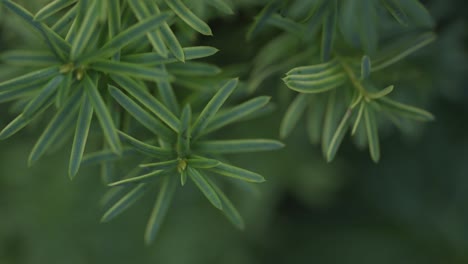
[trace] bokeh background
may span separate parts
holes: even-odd
[[[99,204],[106,189],[102,184],[97,167],[85,167],[72,183],[66,176],[69,148],[49,155],[31,168],[27,168],[27,157],[38,135],[38,127],[32,127],[0,144],[0,264],[46,263],[50,264],[113,263],[162,263],[167,264],[208,263],[297,263],[384,264],[389,263],[468,264],[468,39],[467,2],[462,0],[422,0],[436,19],[438,40],[406,60],[417,72],[400,72],[396,77],[398,89],[404,89],[412,96],[410,101],[429,110],[437,117],[435,122],[417,125],[415,129],[403,134],[391,128],[385,130],[381,137],[382,160],[377,165],[371,161],[366,150],[359,150],[347,139],[334,162],[328,164],[323,160],[319,147],[309,144],[303,124],[285,141],[287,147],[277,152],[229,157],[233,162],[265,175],[268,181],[254,190],[237,187],[229,189],[228,193],[245,218],[246,230],[238,231],[190,185],[179,190],[160,234],[153,245],[144,246],[143,233],[154,199],[147,197],[113,221],[102,225],[99,221],[103,211]],[[212,21],[215,37],[199,39],[200,43],[212,45],[222,50],[213,59],[223,66],[229,58],[239,64],[248,63],[260,48],[245,41],[246,28],[260,8],[251,1],[240,1],[244,6],[236,15],[225,20],[217,19]],[[280,120],[287,105],[288,95],[271,88],[277,82],[274,78],[261,84],[258,93],[272,95],[277,107],[273,114],[226,129],[222,136],[235,138],[239,135],[277,138]],[[30,40],[30,36],[3,10],[0,14],[0,51]],[[13,116],[6,106],[0,106],[0,124],[2,128]],[[20,1],[31,10],[38,9],[45,1]],[[7,67],[0,67],[0,79],[9,74]]]

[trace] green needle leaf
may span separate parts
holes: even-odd
[[[339,73],[334,75],[333,75],[318,79],[319,80],[305,81],[300,81],[292,80],[290,81],[286,79],[285,82],[288,87],[293,90],[302,93],[320,93],[328,91],[333,89],[342,85],[347,81],[345,73]]]
[[[363,80],[367,79],[370,75],[371,71],[371,61],[369,57],[369,56],[366,55],[362,57],[361,64],[361,80]]]
[[[165,45],[161,36],[160,30],[156,30],[158,31],[152,31],[147,33],[147,36],[155,51],[159,54],[164,57],[167,57],[167,50]],[[132,9],[139,21],[141,21],[150,16],[151,14],[149,9],[145,2],[146,1],[136,0],[129,0],[128,3],[129,5]],[[158,12],[154,14],[159,14],[159,12]],[[162,27],[165,23],[160,26]]]
[[[122,48],[139,37],[144,36],[148,32],[153,30],[160,26],[166,20],[171,16],[166,13],[162,13],[146,19],[128,28],[120,33],[114,37],[99,50],[86,55],[82,56],[77,60],[77,64],[83,64],[97,57],[109,57],[115,54]]]
[[[234,14],[234,12],[230,6],[225,2],[227,1],[221,0],[212,0],[206,2],[207,4],[212,6],[222,12],[229,15]]]
[[[310,96],[306,94],[298,94],[294,100],[288,108],[284,117],[281,122],[280,129],[280,138],[284,139],[288,136],[297,124],[305,110],[307,106]]]
[[[222,208],[222,204],[216,192],[208,182],[205,176],[201,174],[198,170],[188,167],[187,170],[188,175],[213,206],[221,210]]]
[[[42,81],[37,81],[39,82],[30,83],[32,84],[17,89],[9,90],[2,92],[0,92],[0,103],[7,102],[20,98],[29,96],[33,94],[38,90],[46,85],[46,82]]]
[[[265,181],[265,179],[260,175],[256,173],[237,167],[223,163],[220,163],[215,167],[208,169],[211,171],[218,174],[225,176],[234,178],[245,181],[250,182],[260,183]]]
[[[368,94],[368,98],[373,99],[378,99],[386,96],[391,93],[394,89],[394,87],[395,86],[391,85],[382,90],[374,93],[370,93]]]
[[[137,64],[131,63],[114,61],[104,60],[97,60],[89,65],[89,67],[95,70],[103,72],[109,74],[113,74],[127,76],[145,80],[153,81],[158,80],[164,80],[169,78],[169,75],[163,71],[153,67],[151,68]]]
[[[19,89],[28,86],[33,83],[49,79],[58,74],[59,74],[59,67],[55,66],[43,69],[26,74],[0,83],[0,92],[7,91],[13,89]]]
[[[63,9],[75,3],[78,0],[56,0],[48,4],[38,11],[34,17],[34,19],[40,21],[44,20],[57,13]]]
[[[355,135],[356,132],[362,119],[363,113],[364,113],[365,103],[364,101],[361,101],[357,116],[352,129],[351,135]]]
[[[97,7],[98,1],[88,1],[86,5],[86,14],[79,29],[76,33],[75,37],[73,39],[70,56],[72,60],[77,59],[83,52],[88,45],[90,41],[94,33],[95,35],[95,30],[98,25],[99,14],[99,10]]]
[[[145,184],[139,184],[139,185],[135,187],[123,197],[109,209],[108,209],[101,219],[101,222],[107,222],[119,215],[134,204],[135,202],[143,196],[148,189],[148,186]]]
[[[197,138],[206,127],[209,123],[213,117],[224,103],[236,87],[238,83],[238,78],[232,79],[228,81],[225,85],[218,90],[218,91],[208,103],[203,110],[196,121],[192,128],[192,138]]]
[[[72,180],[77,173],[81,164],[82,159],[85,148],[92,119],[93,113],[93,107],[91,103],[89,98],[85,94],[83,97],[80,112],[78,117],[76,129],[74,137],[70,159],[69,166],[69,176]]]
[[[177,167],[179,161],[176,159],[173,160],[160,162],[152,163],[140,164],[139,166],[143,168],[150,168],[154,170],[161,170],[172,169]]]
[[[204,35],[212,36],[213,35],[211,30],[209,26],[192,12],[187,6],[185,6],[183,2],[179,0],[165,0],[166,4],[173,10],[176,15],[180,17],[184,22],[195,30]]]
[[[149,110],[152,112],[175,132],[178,132],[179,126],[180,126],[179,121],[175,115],[168,109],[158,100],[148,92],[146,91],[145,87],[142,87],[137,83],[131,79],[123,76],[111,75],[111,78],[115,81],[121,86],[132,96],[145,106]]]
[[[206,169],[215,167],[221,163],[218,160],[210,159],[198,156],[196,157],[194,157],[187,160],[187,163],[190,167],[200,169]]]
[[[156,170],[149,173],[142,175],[125,179],[115,182],[109,183],[108,186],[112,186],[110,187],[116,186],[132,184],[137,184],[150,182],[160,178],[163,176],[174,173],[174,171],[166,170]]]
[[[79,108],[80,99],[82,96],[82,89],[73,94],[59,111],[55,115],[39,138],[29,156],[28,163],[30,166],[39,159],[51,145],[59,136],[63,135],[64,130],[68,129],[69,123],[75,119],[75,115]]]
[[[146,228],[145,235],[145,243],[150,244],[155,238],[162,224],[167,212],[175,192],[176,188],[176,184],[177,178],[172,175],[167,175],[163,181],[153,209]]]
[[[230,109],[226,111],[217,113],[209,123],[206,128],[201,134],[204,134],[215,131],[223,127],[241,120],[246,117],[256,112],[261,109],[269,103],[271,97],[266,96],[261,96],[249,100]]]
[[[167,66],[167,67],[170,72],[175,75],[190,76],[211,76],[219,74],[222,70],[220,68],[214,65],[208,63],[196,62],[186,62],[184,63],[171,64]]]
[[[148,144],[138,140],[124,133],[125,132],[118,131],[120,137],[126,141],[136,149],[142,153],[158,158],[162,158],[162,159],[166,158],[170,155],[170,151],[169,150],[154,146]]]
[[[431,121],[435,119],[435,117],[430,113],[422,109],[397,102],[391,99],[384,97],[383,98],[379,98],[377,101],[385,110],[393,112],[407,118],[419,121]]]
[[[60,62],[53,54],[47,51],[27,50],[11,50],[0,53],[0,61],[2,61],[6,64],[17,66],[26,67],[30,67],[34,66],[41,67],[49,67]]]
[[[186,105],[183,110],[182,112],[181,119],[181,125],[179,131],[180,131],[178,136],[177,147],[178,156],[182,158],[185,157],[190,154],[190,148],[191,134],[190,127],[192,115],[191,109],[190,105]]]
[[[383,0],[383,3],[385,7],[395,19],[399,23],[404,26],[408,26],[408,19],[407,15],[402,8],[397,0]]]
[[[220,140],[200,141],[195,144],[194,149],[199,152],[207,153],[211,154],[226,153],[238,153],[255,152],[275,150],[284,147],[284,144],[280,142],[275,140],[261,139],[243,139],[241,140]]]
[[[101,96],[98,91],[97,87],[90,78],[89,76],[86,76],[84,80],[85,82],[85,88],[88,96],[91,101],[105,138],[111,149],[119,155],[122,151],[122,147],[118,136],[117,131],[110,113]]]
[[[343,139],[350,124],[350,118],[352,113],[352,109],[347,109],[347,110],[334,134],[328,147],[327,154],[327,161],[330,162],[334,159]]]
[[[113,98],[131,115],[141,124],[156,135],[169,142],[173,140],[173,135],[171,130],[157,119],[150,114],[122,92],[114,86],[109,86],[109,91]]]
[[[238,228],[238,229],[243,230],[245,226],[244,222],[242,217],[232,203],[218,186],[212,182],[208,177],[207,180],[216,192],[221,202],[222,208],[224,214],[232,224]]]
[[[365,124],[367,135],[369,145],[369,149],[372,160],[377,163],[379,161],[380,157],[380,149],[378,133],[377,122],[376,122],[373,110],[368,107],[364,107],[364,116]]]
[[[58,75],[46,84],[44,88],[40,91],[38,95],[36,96],[28,103],[23,112],[23,116],[25,117],[29,117],[35,113],[39,108],[43,106],[46,102],[52,95],[57,89],[58,85],[59,86],[63,79],[63,75]]]

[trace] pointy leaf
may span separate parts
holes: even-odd
[[[78,0],[56,0],[51,2],[42,8],[35,14],[34,19],[38,21],[41,21],[57,13],[63,9],[75,3]]]
[[[148,244],[152,242],[155,238],[161,226],[166,215],[175,192],[176,188],[176,180],[177,178],[172,175],[167,175],[163,181],[160,189],[154,206],[150,217],[148,221],[145,233],[145,242]]]
[[[153,81],[163,79],[168,79],[169,75],[165,72],[153,67],[152,68],[132,63],[114,61],[104,60],[97,60],[89,65],[90,68],[109,74],[122,75],[136,78],[140,79]]]
[[[180,127],[179,121],[175,115],[168,109],[158,100],[148,92],[147,92],[145,87],[141,87],[138,83],[129,78],[123,76],[111,75],[111,78],[119,84],[123,88],[133,97],[137,100],[153,113],[174,131],[178,133],[179,125]]]
[[[307,106],[310,96],[306,94],[299,94],[290,105],[287,110],[286,113],[281,122],[280,129],[280,138],[286,138],[291,132],[297,124],[305,110]]]
[[[94,109],[104,135],[106,141],[109,145],[112,150],[118,154],[122,152],[122,147],[118,136],[116,127],[115,126],[110,113],[96,86],[90,78],[86,76],[84,85],[88,96],[91,101],[92,105]]]
[[[329,147],[327,151],[327,161],[330,162],[333,160],[346,133],[350,124],[350,118],[352,113],[351,109],[348,109],[345,113],[332,138],[328,147]]]
[[[236,87],[238,83],[238,78],[232,79],[225,83],[217,92],[208,103],[203,110],[197,119],[192,128],[192,137],[196,139],[206,127],[209,123],[213,117],[224,103]]]
[[[198,156],[190,158],[187,161],[187,163],[190,167],[200,169],[204,169],[211,168],[215,167],[221,163],[218,160],[210,159]]]
[[[49,79],[58,74],[59,74],[59,68],[56,66],[51,67],[35,71],[18,77],[0,83],[0,92],[7,91],[13,89],[19,89],[28,86],[33,83]]]
[[[218,174],[229,177],[249,182],[253,182],[260,183],[265,181],[265,180],[262,176],[258,174],[241,168],[223,163],[221,163],[216,166],[217,167],[209,168],[210,172],[211,171]]]
[[[364,110],[364,118],[368,141],[370,154],[373,161],[377,163],[379,161],[380,157],[380,147],[378,133],[377,122],[375,118],[373,110],[369,107],[365,107]]]
[[[72,180],[77,173],[81,164],[91,124],[93,113],[93,107],[89,98],[85,94],[82,99],[80,112],[78,116],[77,124],[74,137],[70,159],[69,164],[69,176]]]
[[[215,191],[206,179],[206,177],[197,170],[193,168],[189,167],[188,166],[187,171],[188,175],[204,195],[210,202],[212,205],[218,209],[222,209],[222,205],[220,200]]]
[[[110,208],[107,210],[101,219],[101,222],[107,222],[119,215],[130,207],[143,196],[148,189],[148,186],[145,184],[140,184],[135,187],[117,202]]]
[[[280,142],[275,140],[261,139],[242,139],[240,140],[218,140],[200,141],[195,144],[194,149],[200,152],[212,154],[219,153],[238,153],[255,152],[275,150],[285,146]]]
[[[431,121],[435,119],[434,116],[430,113],[422,109],[404,104],[385,97],[381,98],[380,97],[377,101],[384,109],[395,113],[407,118],[420,121]]]
[[[63,75],[58,75],[49,81],[41,90],[26,106],[23,112],[23,116],[28,117],[32,115],[40,108],[41,108],[57,89],[58,85],[59,86],[63,79]]]
[[[142,153],[158,158],[166,158],[169,154],[170,156],[170,152],[169,150],[154,146],[136,139],[123,132],[119,131],[119,136],[123,139],[137,150]]]
[[[191,11],[182,1],[178,0],[165,0],[166,4],[173,10],[175,14],[181,18],[185,23],[195,30],[204,35],[212,36],[212,32],[209,26],[202,20]]]
[[[112,187],[114,186],[118,186],[132,184],[137,184],[150,182],[159,179],[163,176],[174,173],[174,171],[168,170],[154,170],[154,171],[141,175],[125,179],[110,183],[107,185]]]
[[[141,124],[156,135],[157,135],[166,140],[172,141],[173,136],[171,130],[141,107],[130,98],[117,88],[113,86],[109,86],[109,91],[113,98],[131,115]]]
[[[230,109],[220,113],[216,114],[213,118],[209,123],[206,128],[202,133],[203,134],[215,131],[225,126],[239,121],[263,108],[270,101],[270,97],[266,96],[260,96],[240,104]]]

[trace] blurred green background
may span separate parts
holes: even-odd
[[[322,157],[320,149],[309,144],[303,126],[298,127],[286,143],[288,147],[279,151],[257,155],[231,156],[233,163],[263,174],[268,180],[255,191],[234,187],[228,193],[245,218],[247,228],[242,232],[237,230],[190,185],[179,190],[160,234],[153,245],[144,246],[143,233],[154,198],[148,196],[116,219],[106,224],[98,223],[103,212],[98,204],[105,190],[96,167],[86,167],[72,183],[66,175],[69,148],[50,155],[31,168],[26,168],[27,156],[39,134],[33,127],[0,144],[0,264],[47,263],[53,264],[110,263],[204,263],[335,263],[384,264],[389,263],[468,264],[468,23],[466,13],[468,5],[464,0],[423,0],[437,21],[438,41],[407,60],[409,64],[419,69],[419,77],[401,77],[397,84],[399,88],[413,94],[413,102],[431,111],[437,117],[435,122],[418,126],[406,135],[389,128],[382,133],[382,159],[379,164],[373,164],[366,150],[358,150],[347,139],[334,162],[327,164]],[[200,41],[224,49],[215,58],[220,61],[230,56],[235,57],[239,47],[250,47],[244,42],[245,26],[259,9],[254,6],[225,21],[215,20],[215,38]],[[272,115],[225,130],[223,137],[234,138],[240,134],[252,137],[278,137],[278,127],[285,108],[277,92],[261,86],[259,93],[272,95],[278,106]],[[27,36],[20,36],[3,21],[0,30],[0,51],[15,46],[19,38],[24,42]],[[4,105],[0,109],[0,126],[4,126],[12,117]],[[254,46],[237,59],[246,63],[256,51]],[[42,1],[23,1],[35,9]],[[222,27],[239,28],[238,32],[225,30],[221,32]],[[1,68],[0,78],[8,69]]]

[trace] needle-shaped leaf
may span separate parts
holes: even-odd
[[[349,127],[350,123],[350,118],[352,113],[351,109],[348,109],[339,124],[332,138],[328,147],[329,147],[327,151],[327,161],[330,162],[334,159],[343,139]]]
[[[0,83],[0,92],[9,90],[14,89],[19,89],[28,86],[32,83],[40,81],[49,79],[58,74],[59,74],[59,67],[55,66],[35,71]]]
[[[131,115],[141,124],[156,135],[168,141],[172,141],[173,135],[171,130],[160,121],[154,117],[141,107],[135,102],[121,91],[113,86],[109,86],[109,91],[113,98]]]
[[[436,39],[436,35],[431,32],[429,33],[425,33],[418,35],[411,36],[395,42],[383,48],[382,51],[375,59],[372,63],[373,66],[371,71],[373,72],[381,70],[399,61],[418,50],[427,45],[431,43]]]
[[[145,242],[148,244],[152,242],[155,238],[161,226],[166,215],[175,192],[176,188],[177,177],[174,177],[174,175],[167,175],[163,181],[150,217],[148,221],[145,233]]]
[[[269,151],[279,149],[285,146],[280,142],[275,140],[263,139],[242,139],[240,140],[219,140],[199,141],[194,145],[194,149],[199,152],[208,153],[241,153],[252,152]]]
[[[382,1],[385,7],[395,19],[399,23],[404,26],[408,26],[408,19],[407,15],[400,5],[398,0],[384,0]]]
[[[37,111],[35,112],[33,116],[27,117],[26,117],[21,114],[18,116],[12,121],[4,128],[2,130],[0,133],[0,140],[3,140],[10,137],[19,131],[27,125],[38,116],[39,116],[48,108],[49,108],[53,101],[51,100],[50,99],[48,103],[47,103]]]
[[[0,92],[0,103],[11,101],[20,98],[32,95],[33,94],[38,90],[44,87],[47,83],[42,80],[39,80],[41,81],[30,83],[29,85],[16,89],[12,89],[2,92]]]
[[[366,104],[364,101],[361,101],[357,116],[354,123],[351,133],[351,135],[355,135],[356,132],[359,126],[362,119],[363,113],[364,113],[364,109]]]
[[[428,28],[432,28],[435,24],[434,20],[427,9],[425,7],[419,0],[398,0],[398,2],[401,7],[405,12],[410,20],[416,24],[418,26]]]
[[[188,165],[193,168],[202,169],[212,168],[215,167],[221,163],[217,160],[207,158],[198,156],[197,157],[193,157],[188,159],[187,162]]]
[[[370,93],[368,94],[368,98],[373,99],[378,99],[386,96],[391,93],[394,89],[394,86],[392,85],[389,86],[379,91],[374,93]]]
[[[289,88],[298,92],[305,93],[320,93],[328,91],[338,87],[342,85],[347,81],[345,73],[339,73],[334,75],[333,75],[316,79],[317,80],[309,80],[305,81],[295,80],[286,80],[286,84]]]
[[[204,35],[212,36],[212,32],[209,26],[202,20],[191,11],[182,1],[178,0],[165,0],[166,3],[173,12],[178,16],[188,25],[195,30]]]
[[[229,177],[249,182],[253,182],[260,183],[265,181],[265,179],[260,175],[254,172],[253,172],[234,166],[223,163],[221,163],[216,166],[217,167],[209,168],[210,172],[211,171],[218,174]]]
[[[377,122],[375,118],[373,110],[369,107],[365,107],[364,110],[364,117],[367,136],[369,147],[370,154],[373,161],[377,163],[379,161],[380,157],[380,147],[378,133]]]
[[[137,150],[142,153],[148,155],[158,158],[166,158],[170,155],[170,151],[169,150],[154,146],[136,139],[123,132],[119,131],[119,136],[123,139]]]
[[[331,55],[333,48],[335,37],[337,18],[337,5],[336,0],[331,0],[333,8],[331,8],[327,14],[324,19],[322,31],[321,56],[321,60],[324,62],[331,60]]]
[[[31,67],[33,66],[42,67],[44,66],[49,67],[54,64],[58,64],[60,61],[51,53],[47,51],[29,50],[11,50],[0,53],[0,61],[2,61],[6,64],[25,67]]]
[[[281,122],[280,129],[280,138],[284,139],[288,136],[297,124],[305,110],[307,106],[310,96],[306,94],[298,94],[294,100],[287,109],[286,113]]]
[[[212,6],[222,12],[229,15],[234,14],[234,12],[228,3],[227,4],[225,0],[213,0],[205,2],[207,3],[207,4]]]
[[[393,112],[407,118],[420,121],[431,121],[435,119],[433,115],[430,113],[422,109],[412,106],[397,102],[391,99],[384,97],[383,98],[379,98],[377,101],[379,104],[381,106],[386,110]]]
[[[107,210],[101,219],[101,222],[107,222],[111,220],[122,213],[123,212],[130,207],[143,196],[148,189],[148,186],[145,184],[140,184],[135,187],[117,202],[110,208]]]
[[[268,19],[268,23],[287,32],[294,34],[297,36],[302,36],[304,33],[305,28],[302,24],[298,23],[293,20],[283,16],[279,14],[274,14]]]
[[[57,13],[63,9],[71,5],[77,1],[78,0],[56,0],[51,2],[42,8],[35,14],[34,19],[40,21],[41,21]]]
[[[169,64],[167,67],[170,72],[175,75],[192,76],[211,76],[219,74],[221,71],[221,69],[215,65],[207,63],[199,62],[184,62],[186,63]]]
[[[77,5],[74,5],[62,15],[59,19],[55,21],[51,28],[54,32],[56,32],[60,35],[65,35],[66,33],[65,31],[69,28],[72,22],[75,18],[77,13],[78,8]]]
[[[157,81],[157,86],[159,94],[161,98],[161,101],[167,106],[170,111],[176,115],[180,115],[180,107],[175,93],[173,88],[168,80],[161,80]],[[159,68],[161,71],[166,72],[166,68],[164,65],[160,65]]]
[[[46,102],[52,95],[57,89],[57,88],[63,80],[63,76],[62,75],[58,75],[49,81],[41,90],[26,106],[23,112],[23,116],[28,117],[29,117],[35,113],[38,109],[46,103]]]
[[[192,137],[196,139],[206,127],[209,123],[213,117],[224,103],[236,87],[238,83],[238,78],[230,80],[218,90],[216,94],[212,98],[205,107],[197,119],[192,128]]]
[[[86,13],[80,26],[73,39],[70,56],[72,60],[77,59],[83,52],[88,45],[90,41],[94,33],[95,35],[95,30],[98,25],[99,14],[99,10],[97,7],[98,1],[88,1],[86,5]]]
[[[39,159],[46,151],[57,138],[62,135],[65,130],[69,128],[68,124],[75,119],[77,110],[78,112],[80,100],[82,96],[82,92],[81,90],[74,93],[67,101],[63,106],[55,115],[37,141],[32,150],[29,156],[28,163],[30,166]]]
[[[137,184],[150,182],[159,179],[163,176],[170,174],[174,174],[174,170],[154,170],[154,171],[141,175],[129,178],[128,178],[114,182],[108,184],[108,186],[112,186],[110,187],[116,186],[132,184]]]
[[[97,60],[89,65],[90,68],[109,74],[121,75],[128,76],[140,79],[152,81],[157,80],[164,79],[168,79],[169,75],[165,72],[153,67],[152,68],[133,63],[121,62],[117,61],[101,60]]]
[[[150,53],[144,53],[130,54],[122,57],[123,61],[136,63],[148,65],[155,65],[162,64],[173,63],[178,61],[176,57],[171,54],[166,58],[152,52]],[[215,48],[207,46],[197,46],[193,47],[189,47],[183,48],[184,55],[185,61],[208,57],[218,52],[219,50]]]
[[[170,17],[170,15],[166,13],[160,13],[162,14],[155,15],[131,26],[114,37],[108,42],[99,50],[86,55],[80,57],[77,61],[80,63],[85,63],[90,61],[97,57],[108,57],[113,55],[126,45],[144,35],[148,32],[153,30],[159,27],[164,21]]]
[[[175,168],[177,167],[179,161],[176,159],[173,160],[160,162],[153,163],[149,163],[141,164],[138,166],[145,168],[150,168],[154,170],[163,170]]]
[[[180,172],[180,176],[181,186],[184,186],[186,184],[187,180],[187,170],[182,170],[184,171]]]
[[[93,107],[99,122],[104,135],[106,141],[109,145],[112,150],[117,153],[121,153],[122,147],[118,136],[116,127],[115,126],[110,113],[96,86],[90,78],[91,77],[86,76],[84,85],[88,96],[91,101]]]
[[[190,105],[186,105],[183,110],[181,115],[179,132],[177,144],[177,152],[180,158],[181,157],[185,157],[190,154],[191,133],[191,129],[190,127],[191,123],[192,113]]]
[[[174,131],[178,133],[179,125],[179,121],[175,115],[168,109],[158,100],[148,92],[147,92],[145,87],[141,87],[138,83],[127,77],[122,76],[118,75],[111,75],[111,78],[115,81],[121,86],[132,96],[142,104],[149,110],[153,113]]]
[[[336,107],[337,95],[336,90],[333,90],[328,96],[325,111],[323,127],[322,134],[322,140],[321,145],[324,157],[327,157],[327,152],[329,148],[330,143],[332,139],[335,127],[335,122],[338,117],[338,115]]]
[[[64,76],[63,80],[58,88],[58,89],[55,102],[57,108],[60,108],[65,101],[68,97],[71,90],[71,86],[73,85],[73,74],[71,73],[69,73]]]
[[[49,28],[46,25],[35,20],[32,14],[22,7],[12,1],[8,0],[2,0],[3,5],[18,16],[28,24],[37,30],[42,36],[45,40],[47,44],[54,53],[56,55],[63,60],[65,60],[70,50],[70,45],[62,38],[59,35]]]
[[[182,47],[174,33],[171,29],[167,23],[163,23],[160,29],[160,32],[163,39],[174,56],[180,61],[184,62],[185,60],[185,55]],[[151,14],[159,14],[160,10],[156,2],[154,1],[149,1],[148,3],[147,1],[148,8]]]
[[[115,153],[110,150],[100,150],[102,151],[98,151],[90,153],[84,155],[82,160],[81,162],[81,166],[85,166],[94,165],[104,162],[113,161],[118,160],[121,156]],[[136,149],[129,147],[124,147],[123,150],[122,157],[123,157],[136,154]]]
[[[361,80],[363,80],[367,79],[370,75],[371,71],[371,61],[369,57],[369,56],[366,55],[362,57],[361,64]]]
[[[72,180],[77,173],[80,167],[88,136],[89,131],[91,124],[93,113],[93,107],[90,100],[86,94],[84,94],[82,99],[80,112],[78,116],[77,124],[74,137],[71,153],[69,164],[69,176]]]
[[[187,171],[188,175],[204,195],[210,202],[213,206],[219,209],[222,209],[222,204],[216,192],[206,179],[206,177],[197,170],[193,168],[189,167],[188,166]]]
[[[164,57],[167,57],[167,49],[164,43],[160,33],[159,29],[155,31],[151,31],[147,33],[147,36],[152,46],[157,53]],[[149,9],[145,2],[147,2],[148,1],[134,0],[129,0],[127,2],[138,19],[140,21],[141,21],[150,16],[151,14]]]
[[[222,208],[222,210],[225,215],[232,224],[241,230],[243,230],[245,226],[244,221],[242,217],[238,211],[220,188],[208,178],[207,179],[208,181],[213,188],[217,194],[221,202]]]
[[[239,121],[263,108],[270,101],[270,97],[266,96],[260,96],[240,104],[230,109],[223,112],[220,112],[213,117],[212,121],[208,124],[206,128],[202,133],[203,134],[215,131],[225,126]]]
[[[339,64],[337,60],[331,60],[323,63],[305,66],[302,66],[294,68],[287,72],[286,75],[303,75],[316,74],[324,72],[334,72],[339,66]]]
[[[250,40],[258,34],[264,27],[267,23],[270,17],[274,14],[277,9],[279,5],[280,0],[273,0],[275,1],[270,1],[261,11],[255,18],[254,22],[253,23],[249,28],[246,36],[247,40]]]

